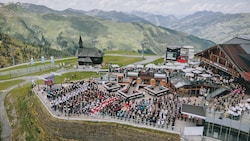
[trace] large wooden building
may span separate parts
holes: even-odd
[[[79,47],[77,52],[78,60],[78,65],[89,65],[102,64],[103,60],[103,52],[99,50],[95,47],[90,47],[92,48],[87,47],[84,47],[83,44],[81,36],[80,35],[79,42]]]
[[[198,56],[199,56],[204,67],[211,68],[215,73],[222,74],[234,77],[236,81],[237,81],[249,90],[250,90],[250,37],[248,36],[240,36],[232,39],[222,44],[220,44],[216,45],[196,54]]]

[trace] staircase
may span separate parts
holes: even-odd
[[[210,99],[219,95],[225,92],[229,91],[229,89],[225,87],[220,87],[211,93],[207,95],[207,99]]]

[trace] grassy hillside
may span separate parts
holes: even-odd
[[[44,69],[44,65],[49,65],[50,63],[51,62],[47,62],[43,64],[40,62],[38,62],[33,65],[29,65],[25,64],[0,70],[0,81],[1,80],[6,80],[23,76],[35,76],[56,71],[61,68],[60,65],[61,67],[64,63],[63,69],[72,69],[76,64],[77,66],[77,59],[76,57],[72,57],[70,58],[65,58],[62,60],[56,60],[55,63],[56,67]],[[123,57],[119,56],[111,56],[105,55],[103,64],[102,69],[107,69],[110,63],[111,64],[117,64],[122,67],[136,62],[144,60],[140,57],[136,57],[124,56]],[[35,70],[37,71],[30,72],[31,69]],[[9,85],[11,84],[7,83],[5,84]],[[65,79],[63,78],[63,76],[61,80]],[[39,68],[40,66],[40,69],[36,69]],[[3,74],[1,74],[1,73],[5,73]]]
[[[95,17],[91,17],[86,15],[77,13],[75,14],[71,12],[70,14],[66,12],[49,10],[43,7],[32,5],[32,9],[37,6],[37,10],[31,10],[30,5],[26,4],[11,4],[0,7],[0,19],[1,31],[28,43],[47,48],[52,48],[64,51],[74,55],[78,45],[79,34],[83,37],[84,46],[90,47],[94,46],[105,51],[108,50],[123,50],[140,52],[142,47],[141,43],[142,41],[146,42],[146,53],[157,54],[163,54],[165,51],[166,45],[190,45],[200,50],[211,46],[213,43],[209,41],[205,40],[179,32],[165,28],[158,27],[150,24],[130,23],[113,22],[109,20],[100,19]]]
[[[0,32],[0,68],[13,65],[13,63],[14,61],[14,64],[18,64],[26,62],[30,62],[32,57],[33,57],[34,60],[41,60],[41,56],[45,56],[43,57],[48,58],[51,56],[54,56],[55,58],[68,56],[70,54],[64,53],[55,49],[49,48],[46,49],[41,47],[40,45],[39,47],[26,43],[25,43]]]
[[[0,94],[1,92],[1,91],[5,90],[10,87],[14,85],[18,84],[22,82],[24,82],[24,80],[20,79],[16,79],[18,80],[13,80],[4,82],[0,82],[0,87],[1,85],[0,90]]]
[[[95,141],[99,140],[108,141],[125,141],[129,140],[144,141],[149,141],[153,140],[162,141],[179,141],[180,139],[179,135],[169,133],[146,129],[138,128],[126,125],[123,125],[115,123],[98,122],[76,121],[59,120],[50,116],[46,109],[42,106],[40,101],[36,95],[30,93],[30,83],[20,88],[15,89],[8,94],[5,100],[5,104],[7,111],[12,130],[12,134],[11,136],[12,140],[27,140],[33,141],[54,140],[52,141],[61,140],[74,140]]]

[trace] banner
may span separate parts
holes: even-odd
[[[45,59],[43,55],[41,58],[41,62],[44,63],[45,63]]]
[[[54,64],[54,56],[51,56],[51,64]]]
[[[34,64],[34,60],[32,56],[31,59],[31,60],[30,64],[33,65]]]

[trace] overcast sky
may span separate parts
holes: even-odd
[[[167,15],[171,14],[178,15],[184,15],[191,14],[197,11],[203,11],[203,10],[227,13],[250,13],[250,0],[0,0],[0,2],[6,3],[11,2],[33,3],[34,4],[44,5],[50,8],[57,10],[63,10],[69,8],[77,9],[86,11],[94,9],[99,9],[107,11],[115,10],[118,11],[125,11],[129,12],[134,10],[148,12],[158,14]]]

